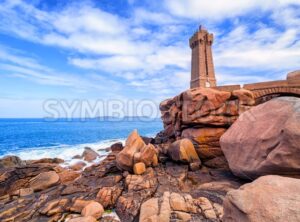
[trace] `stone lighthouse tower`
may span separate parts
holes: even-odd
[[[208,31],[201,26],[200,26],[198,31],[190,38],[189,43],[192,50],[192,58],[191,77],[190,88],[203,87],[212,87],[216,86],[216,81],[214,67],[211,47],[213,42],[213,34],[208,33]]]

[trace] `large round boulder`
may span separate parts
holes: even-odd
[[[300,99],[295,97],[279,97],[257,106],[242,114],[236,122],[222,136],[220,141],[223,152],[229,164],[230,168],[234,174],[240,177],[251,180],[263,175],[272,174],[294,176],[300,176],[300,103]]]
[[[296,222],[300,221],[300,180],[292,178],[271,175],[269,176],[264,176],[259,178],[253,182],[242,186],[238,190],[233,190],[228,192],[223,203],[224,211],[223,221],[228,222],[259,222]]]

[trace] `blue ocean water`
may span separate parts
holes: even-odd
[[[111,144],[117,141],[124,141],[133,129],[138,129],[139,135],[150,136],[155,136],[162,128],[162,124],[160,119],[128,118],[123,119],[87,119],[89,120],[74,119],[70,120],[62,119],[51,121],[44,119],[0,119],[0,156],[11,155],[15,155],[19,156],[23,159],[37,159],[47,157],[59,157],[65,159],[69,159],[78,154],[81,154],[86,145],[96,150],[107,147]]]

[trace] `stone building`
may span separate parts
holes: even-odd
[[[208,31],[201,26],[200,26],[198,31],[191,37],[189,41],[192,52],[192,60],[191,77],[190,88],[205,87],[216,87],[216,81],[214,67],[211,47],[213,42],[213,34],[208,33]]]

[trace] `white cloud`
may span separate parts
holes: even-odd
[[[41,40],[42,42],[50,45],[54,45],[62,47],[76,50],[83,53],[106,54],[138,54],[137,45],[132,44],[125,38],[127,37],[121,38],[114,38],[89,34],[75,33],[71,35],[66,37],[66,36],[54,33],[51,33],[44,36]],[[148,48],[142,45],[141,48]]]
[[[82,68],[103,70],[109,72],[127,71],[134,70],[142,69],[144,64],[142,62],[138,57],[134,56],[124,56],[116,55],[118,56],[113,56],[95,59],[91,59],[71,58],[69,59],[70,63],[77,66]]]
[[[96,74],[86,74],[83,78],[79,75],[61,72],[45,66],[39,63],[35,58],[29,57],[24,55],[24,52],[16,51],[13,49],[5,47],[0,45],[0,74],[5,74],[10,77],[14,77],[21,78],[42,84],[47,85],[68,87],[72,89],[79,90],[83,91],[88,89],[91,90],[105,90],[109,91],[111,86],[116,90],[120,89],[120,84],[114,81],[101,76]],[[103,85],[103,82],[108,83]]]
[[[143,41],[138,41],[129,35],[131,28],[127,20],[114,15],[110,14],[90,5],[82,3],[81,5],[72,5],[59,11],[50,12],[42,11],[24,2],[18,2],[14,4],[7,3],[0,6],[0,18],[1,22],[0,26],[0,30],[8,33],[12,33],[18,36],[38,43],[57,46],[76,50],[87,53],[106,54],[138,54],[143,50],[151,50],[151,47]]]
[[[61,12],[52,14],[51,18],[53,26],[60,32],[65,33],[91,33],[109,35],[118,35],[126,32],[126,26],[124,21],[120,21],[118,17],[111,14],[105,12],[99,9],[94,8],[90,6],[82,6],[79,8],[75,7],[71,7],[66,9]]]
[[[135,23],[136,24],[152,24],[150,25],[157,24],[161,25],[164,24],[173,24],[180,23],[180,20],[178,20],[171,16],[165,13],[159,12],[151,12],[142,8],[138,8],[134,10],[133,20]]]
[[[167,68],[167,66],[173,66],[182,69],[188,69],[190,65],[190,55],[189,51],[186,47],[182,46],[170,46],[158,48],[155,53],[149,52],[150,53],[145,52],[145,55],[137,56],[116,56],[104,57],[95,59],[79,58],[69,58],[70,63],[79,67],[89,69],[101,70],[112,73],[133,71],[140,71],[148,73],[151,75],[160,75],[160,71]],[[137,75],[141,75],[138,72]]]
[[[248,68],[252,70],[279,70],[298,69],[300,62],[300,45],[299,38],[300,32],[296,29],[290,28],[283,32],[268,27],[259,29],[253,32],[251,32],[246,26],[239,26],[221,38],[220,42],[216,42],[215,51],[215,64],[224,67]]]
[[[170,93],[172,89],[168,89],[167,84],[170,80],[165,78],[162,79],[158,78],[149,80],[149,76],[161,76],[161,72],[167,70],[167,67],[175,67],[181,69],[188,69],[189,65],[189,49],[184,45],[176,43],[169,44],[168,41],[171,36],[179,33],[182,27],[171,24],[176,22],[172,17],[161,13],[149,12],[143,9],[136,9],[133,18],[124,19],[108,13],[91,5],[85,5],[81,7],[70,6],[57,12],[43,12],[23,2],[18,2],[14,6],[0,8],[12,17],[16,21],[16,25],[8,26],[8,24],[2,28],[22,38],[43,44],[52,45],[70,49],[81,52],[92,57],[82,55],[69,57],[69,62],[75,66],[95,71],[99,70],[108,72],[124,79],[130,81],[129,86],[141,86],[145,83],[154,90],[153,93]],[[2,65],[2,69],[8,70],[16,76],[29,79],[44,84],[71,85],[75,85],[94,88],[104,84],[97,84],[90,81],[87,84],[84,78],[76,78],[60,74],[60,79],[58,75],[52,76],[53,70],[46,70],[42,66],[40,70],[33,69],[33,71],[23,67]],[[19,33],[16,29],[22,25],[32,27],[31,35],[24,35]],[[156,23],[158,29],[155,31],[148,29],[144,25]],[[16,10],[24,12],[26,9],[26,14],[15,14]],[[110,83],[107,79],[102,82]],[[147,92],[151,94],[152,90]]]
[[[19,65],[29,68],[33,69],[37,69],[40,70],[45,68],[45,67],[37,63],[34,59],[24,55],[17,55],[15,54],[19,52],[17,51],[13,52],[15,51],[13,49],[5,47],[1,45],[0,46],[0,60],[7,62],[12,62]]]
[[[190,50],[188,44],[188,33],[192,33],[191,27],[197,19],[207,22],[211,30],[215,31],[216,37],[213,48],[216,68],[220,84],[237,82],[246,83],[252,79],[259,81],[268,80],[270,76],[260,76],[262,72],[275,73],[298,68],[300,63],[299,28],[299,10],[289,6],[291,3],[299,5],[299,0],[278,0],[274,1],[246,0],[241,1],[229,0],[214,0],[210,1],[194,0],[164,0],[165,8],[150,11],[140,6],[132,10],[132,14],[126,18],[117,14],[109,13],[85,1],[76,4],[72,3],[60,10],[44,11],[22,1],[9,1],[0,7],[0,31],[31,41],[69,50],[68,62],[77,67],[84,69],[89,73],[95,73],[102,71],[110,74],[105,78],[88,74],[83,77],[64,73],[54,74],[57,70],[47,69],[31,58],[17,57],[12,54],[7,55],[0,51],[0,59],[14,61],[14,66],[1,66],[17,75],[42,83],[66,85],[88,88],[106,89],[104,85],[131,87],[146,94],[149,98],[152,94],[172,95],[189,87],[190,69]],[[267,11],[270,16],[271,22],[260,21],[256,24],[251,24],[244,20],[236,17],[260,16]],[[226,18],[231,18],[230,30],[226,27],[218,25]],[[114,76],[124,79],[125,83],[117,83],[113,80]],[[129,2],[134,5],[134,1]]]
[[[209,1],[203,0],[184,0],[186,1],[178,0],[165,0],[164,3],[167,9],[174,15],[189,18],[197,19],[201,19],[220,20],[226,18],[231,18],[242,15],[251,11],[258,10],[267,10],[285,6],[291,4],[295,4],[300,5],[299,0],[263,0],[265,1],[257,0],[238,0],[240,1],[232,0],[213,0]]]
[[[278,73],[273,73],[272,76],[268,76],[260,75],[256,73],[251,75],[251,70],[249,73],[245,74],[238,73],[232,72],[217,72],[216,75],[217,80],[217,84],[222,83],[222,85],[241,85],[249,83],[253,83],[260,82],[270,81],[274,80],[274,76],[277,79],[281,79],[283,76]]]
[[[280,10],[276,10],[272,15],[273,20],[278,24],[276,25],[283,25],[287,27],[299,27],[300,25],[300,21],[299,16],[300,18],[300,12],[299,8],[285,7]]]

